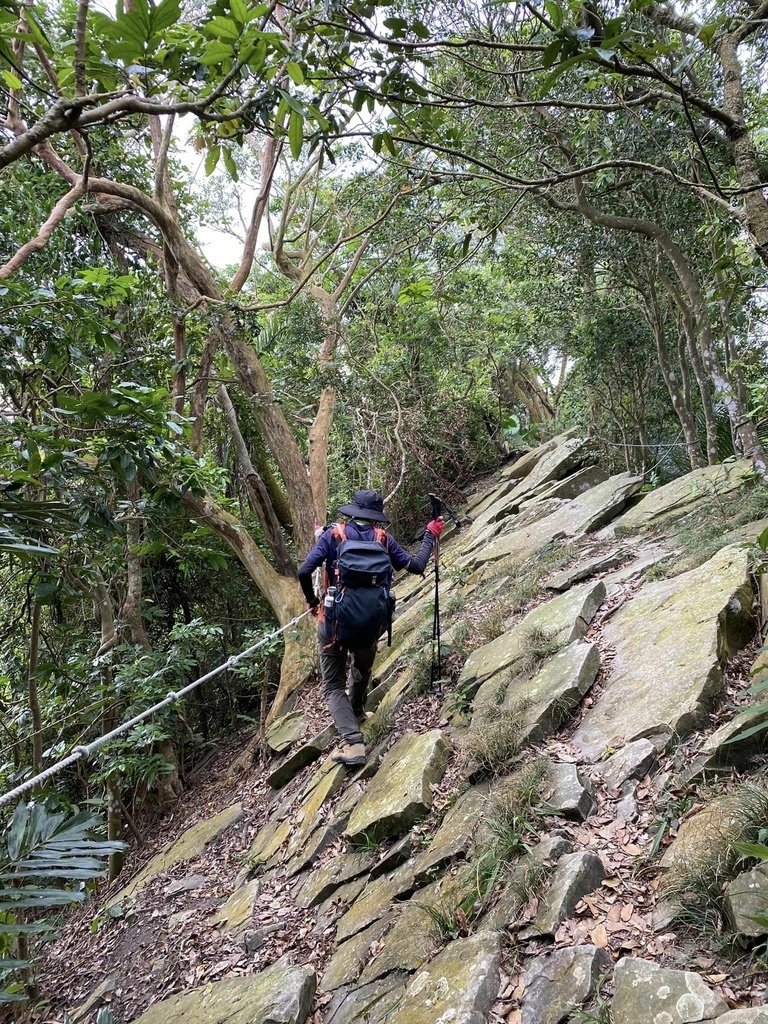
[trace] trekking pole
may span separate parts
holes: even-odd
[[[432,657],[430,671],[430,684],[427,692],[443,697],[442,680],[441,647],[440,612],[439,605],[439,558],[440,540],[437,536],[434,541],[434,565],[435,587],[432,640]],[[429,495],[431,506],[430,514],[432,519],[438,518],[442,513],[442,503],[437,495],[430,493]]]

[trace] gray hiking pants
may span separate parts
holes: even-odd
[[[337,730],[344,741],[350,744],[358,744],[364,742],[357,716],[362,716],[378,646],[346,652],[340,652],[323,647],[326,641],[320,632],[319,637],[319,653],[324,695]],[[347,669],[348,658],[350,663],[348,674]]]

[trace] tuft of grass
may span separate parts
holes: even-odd
[[[703,934],[719,942],[726,925],[723,904],[725,887],[742,869],[739,844],[759,839],[768,817],[768,786],[761,780],[748,780],[731,792],[734,802],[723,816],[723,826],[717,835],[708,833],[700,851],[689,857],[674,864],[669,871],[660,896],[671,901],[678,911],[677,920],[687,925],[699,935]]]
[[[369,746],[373,746],[392,731],[396,723],[396,716],[393,708],[384,715],[374,715],[374,717],[363,724],[362,729],[365,741]]]
[[[486,804],[484,819],[490,842],[499,861],[508,863],[521,853],[530,851],[528,841],[537,835],[540,804],[543,790],[550,777],[549,764],[545,758],[537,757],[522,766],[500,785],[490,796]]]
[[[530,706],[530,701],[522,700],[508,708],[492,700],[477,712],[465,744],[469,773],[473,778],[497,777],[508,773],[515,763],[525,740],[525,713]]]
[[[521,641],[523,653],[519,663],[519,673],[525,676],[534,674],[543,664],[550,657],[557,653],[562,646],[553,630],[537,626],[529,628]]]
[[[724,543],[724,535],[740,527],[768,516],[768,487],[755,484],[730,494],[718,494],[713,486],[708,496],[701,499],[696,505],[678,524],[671,540],[680,551],[679,555],[652,566],[646,573],[646,578],[650,580],[668,578],[698,567],[715,555]]]

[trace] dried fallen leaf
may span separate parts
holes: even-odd
[[[599,948],[605,948],[609,945],[608,935],[606,929],[603,924],[599,924],[589,933],[593,944]]]
[[[625,922],[629,921],[632,916],[634,912],[634,904],[631,902],[621,908],[620,916],[621,920]]]

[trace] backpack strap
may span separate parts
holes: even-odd
[[[375,541],[381,543],[388,551],[388,535],[385,530],[379,527],[374,527],[374,537]]]
[[[332,525],[332,533],[335,539],[341,542],[347,540],[345,525],[343,522],[339,522]]]

